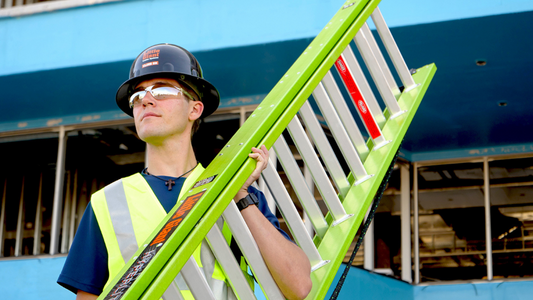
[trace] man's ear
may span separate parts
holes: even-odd
[[[192,106],[191,110],[189,114],[189,118],[192,122],[193,121],[200,118],[203,112],[204,108],[204,104],[200,101],[190,101],[190,102]]]

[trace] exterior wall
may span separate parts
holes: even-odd
[[[62,268],[66,258],[63,256],[59,257],[54,257],[46,258],[42,257],[29,259],[11,260],[6,260],[0,261],[0,293],[2,299],[11,299],[28,300],[32,299],[49,300],[53,300],[74,299],[75,297],[72,293],[58,285],[56,281]]]
[[[531,298],[531,292],[533,288],[533,281],[500,282],[496,281],[495,282],[485,283],[460,284],[450,285],[417,286],[413,287],[414,300],[448,300],[452,299],[457,300],[461,299],[490,300],[496,299],[501,300],[523,300]]]
[[[352,267],[349,271],[340,293],[337,299],[385,299],[408,300],[413,300],[413,286],[407,283],[358,268]],[[344,271],[346,265],[342,264],[338,271],[328,292],[325,299],[329,299],[333,292],[340,277]]]
[[[530,299],[533,286],[533,281],[521,281],[507,282],[497,281],[480,283],[458,284],[414,286],[399,280],[369,272],[365,270],[357,268],[351,268],[339,295],[338,299],[385,299],[408,300],[450,300],[469,299],[490,300],[494,299],[503,300],[515,300]],[[344,269],[344,263],[339,270],[325,299],[329,299]]]

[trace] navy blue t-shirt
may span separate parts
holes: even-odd
[[[76,234],[64,266],[57,282],[64,287],[75,293],[80,290],[93,294],[98,295],[103,291],[103,288],[109,277],[107,259],[108,261],[106,246],[91,205],[88,205],[81,220]],[[176,178],[165,176],[158,176],[165,180],[172,179],[175,181],[175,185],[170,192],[167,187],[161,180],[154,177],[142,174],[147,181],[167,213],[175,206],[185,178]],[[248,192],[255,194],[259,200],[258,208],[263,214],[284,237],[290,240],[289,236],[282,230],[281,230],[277,219],[268,208],[267,202],[262,192],[250,186]]]

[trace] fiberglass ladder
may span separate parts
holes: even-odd
[[[297,244],[302,248],[311,262],[313,287],[307,299],[323,299],[394,157],[436,70],[434,63],[411,72],[407,67],[377,6],[379,1],[363,0],[346,3],[307,48],[203,173],[198,181],[178,203],[110,285],[99,298],[117,299],[182,299],[177,287],[167,289],[180,271],[195,299],[215,299],[197,264],[191,256],[196,247],[205,239],[223,269],[234,292],[240,299],[256,299],[216,222],[222,215],[267,299],[280,299],[284,298],[268,271],[257,246],[231,198],[254,170],[255,162],[247,157],[251,148],[264,144],[268,148],[273,148],[316,234],[311,238],[272,161],[262,175]],[[289,132],[328,210],[326,217],[321,211],[282,134],[286,128]],[[339,161],[307,99],[311,93],[351,173],[346,176]],[[404,88],[399,88],[366,22],[371,16]],[[353,38],[386,107],[383,113],[349,44]],[[336,69],[362,120],[367,135],[360,131],[332,74],[331,68]]]

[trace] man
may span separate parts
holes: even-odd
[[[136,129],[140,138],[147,143],[147,168],[141,172],[120,180],[95,193],[83,217],[58,283],[78,294],[76,299],[96,299],[106,285],[120,270],[138,248],[138,244],[143,242],[176,203],[181,191],[188,190],[202,172],[203,168],[197,161],[191,143],[192,134],[198,128],[199,120],[215,111],[219,103],[218,91],[210,83],[203,79],[200,66],[192,54],[180,47],[168,44],[159,44],[148,48],[136,58],[130,71],[130,79],[119,88],[116,98],[118,106],[127,114],[134,117]],[[250,186],[266,167],[268,160],[268,151],[264,146],[253,149],[249,156],[257,162],[256,168],[234,198],[249,228],[274,279],[285,296],[290,299],[303,299],[311,290],[310,263],[302,250],[289,240],[287,235],[280,229],[276,218],[268,209],[263,194]],[[205,275],[218,300],[235,297],[227,286],[212,288],[225,279],[215,275],[216,271],[212,271],[212,276]],[[210,255],[203,244],[198,250],[202,259]],[[88,270],[81,270],[79,266],[95,266]],[[167,292],[164,296],[165,300],[172,298]],[[184,292],[183,297],[190,299],[191,295]]]

